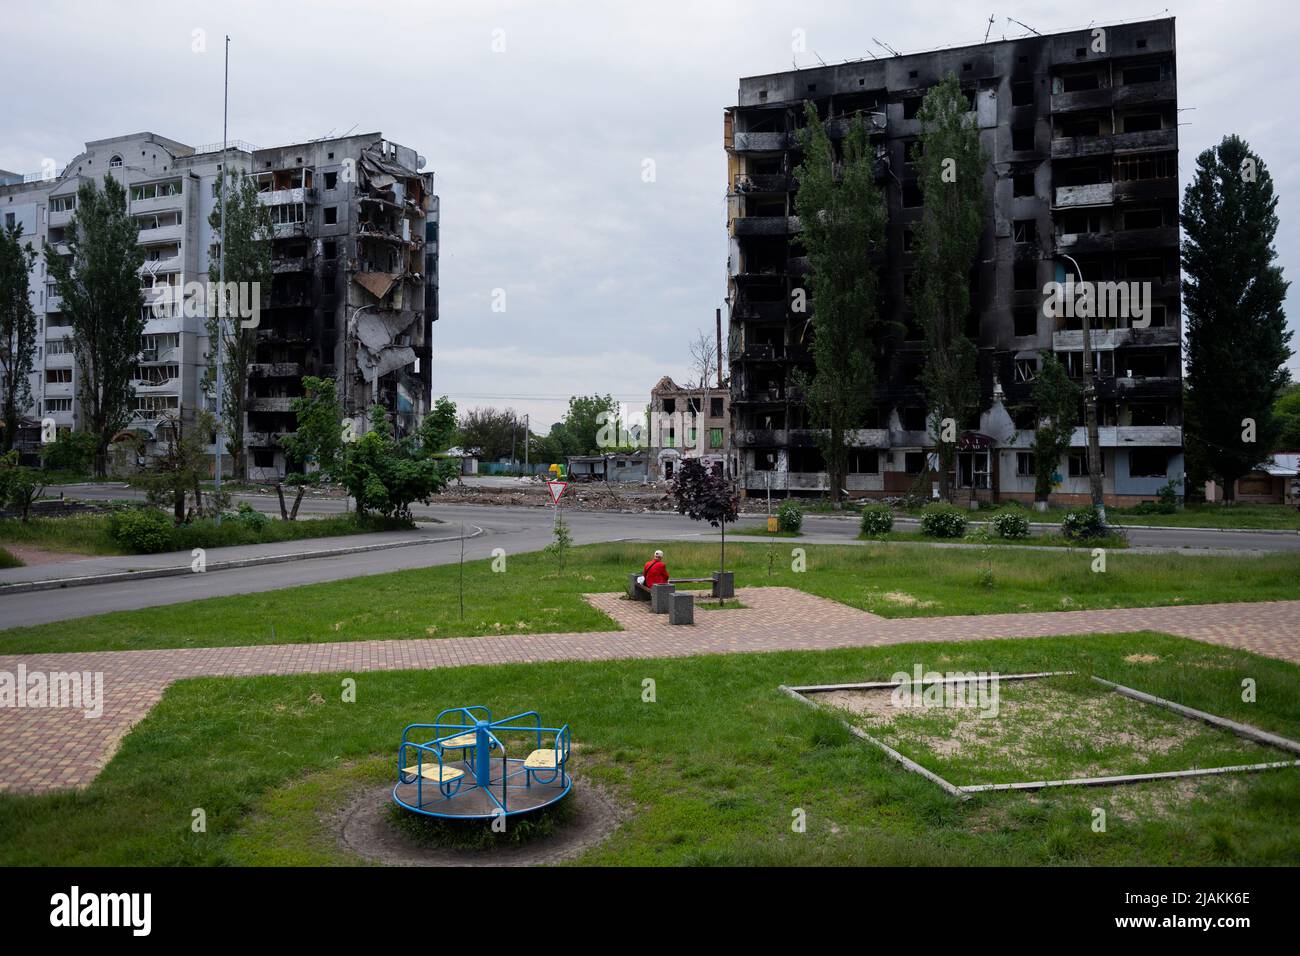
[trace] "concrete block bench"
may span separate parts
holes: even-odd
[[[673,593],[670,597],[669,625],[694,625],[694,595],[687,593]]]

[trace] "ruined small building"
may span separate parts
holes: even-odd
[[[921,375],[926,359],[922,325],[907,298],[917,264],[915,231],[924,209],[911,156],[922,127],[917,115],[927,89],[952,74],[962,86],[990,163],[984,175],[989,212],[971,280],[972,304],[966,331],[977,347],[981,407],[960,429],[953,481],[960,500],[1032,500],[1034,485],[1032,387],[1044,351],[1053,352],[1076,381],[1082,380],[1082,320],[1066,302],[1047,303],[1048,283],[1107,283],[1115,293],[1139,288],[1150,311],[1142,322],[1121,308],[1091,321],[1106,499],[1121,504],[1153,497],[1166,483],[1183,481],[1177,100],[1174,20],[1168,18],[741,78],[737,104],[724,112],[723,140],[727,155],[729,354],[738,482],[745,494],[821,495],[830,489],[795,373],[813,371],[811,316],[792,307],[810,269],[795,207],[805,101],[813,103],[837,149],[854,117],[864,118],[875,153],[875,179],[885,192],[889,219],[879,272],[881,317],[896,327],[877,342],[875,405],[854,435],[846,490],[854,496],[930,495],[937,482],[935,448]],[[1055,500],[1063,504],[1090,500],[1085,431],[1079,428],[1057,469]]]
[[[67,256],[65,237],[81,182],[112,176],[127,187],[127,211],[137,222],[146,260],[140,269],[144,326],[135,376],[131,429],[154,448],[169,417],[191,418],[197,408],[216,408],[210,370],[214,358],[202,299],[219,246],[219,232],[211,226],[224,164],[253,176],[273,223],[271,285],[262,289],[255,360],[249,367],[245,438],[251,478],[276,478],[288,468],[278,441],[296,428],[291,402],[302,393],[303,375],[334,377],[347,414],[356,418],[359,433],[369,428],[367,410],[375,402],[384,406],[400,433],[414,429],[430,405],[431,323],[438,318],[438,206],[433,175],[417,152],[371,133],[263,149],[238,141],[195,148],[148,131],[93,141],[66,165],[26,174],[0,173],[0,226],[19,225],[38,255],[29,279],[38,323],[38,347],[29,417],[53,420],[60,431],[81,425],[70,324],[43,262],[44,242]]]
[[[683,458],[697,458],[709,469],[718,474],[735,474],[731,443],[730,389],[726,387],[694,388],[680,386],[666,375],[651,389],[649,442],[653,459],[650,466],[652,480],[665,481],[672,479],[677,462]]]

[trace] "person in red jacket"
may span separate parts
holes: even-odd
[[[662,550],[656,550],[652,559],[644,565],[643,574],[640,579],[640,583],[647,589],[652,589],[655,584],[666,584],[669,580],[669,573],[663,560],[663,554]]]

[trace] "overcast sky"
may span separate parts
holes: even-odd
[[[513,406],[542,432],[561,416],[570,394],[610,393],[639,411],[660,376],[687,377],[688,342],[700,328],[711,332],[725,289],[723,109],[735,102],[738,77],[792,68],[792,32],[805,30],[808,52],[796,57],[801,67],[883,54],[873,36],[902,52],[980,42],[995,11],[991,39],[1024,35],[1011,16],[1043,33],[1166,15],[1177,16],[1182,185],[1188,181],[1197,153],[1229,132],[1242,134],[1270,166],[1280,196],[1278,249],[1288,277],[1300,279],[1300,137],[1294,88],[1300,13],[1293,0],[1261,3],[1202,0],[1146,9],[1128,2],[1000,2],[994,12],[965,2],[636,2],[547,0],[430,2],[67,2],[47,1],[6,10],[0,49],[0,168],[36,172],[47,157],[63,165],[92,140],[146,129],[196,146],[221,140],[222,35],[231,35],[230,135],[263,147],[347,132],[377,131],[426,155],[442,200],[441,319],[434,328],[434,390],[467,406]],[[505,289],[505,312],[492,311],[493,289]],[[207,52],[194,51],[196,31],[204,31]],[[653,160],[654,182],[644,182],[645,160]]]

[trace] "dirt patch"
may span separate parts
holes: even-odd
[[[628,816],[601,787],[575,778],[573,789],[565,799],[573,802],[573,816],[560,831],[527,843],[480,850],[458,850],[420,845],[393,825],[390,815],[392,800],[392,782],[365,788],[338,814],[334,822],[343,848],[371,862],[393,866],[528,866],[552,864],[576,857],[607,839]]]
[[[26,567],[72,562],[86,559],[87,555],[82,553],[53,551],[37,548],[13,545],[4,545],[5,549],[11,554],[23,562]]]
[[[910,594],[903,592],[894,591],[878,595],[879,599],[896,606],[926,608],[933,607],[937,602],[930,600],[921,600]]]
[[[1128,663],[1153,663],[1159,661],[1160,657],[1156,655],[1144,653],[1136,653],[1125,656],[1123,660]]]

